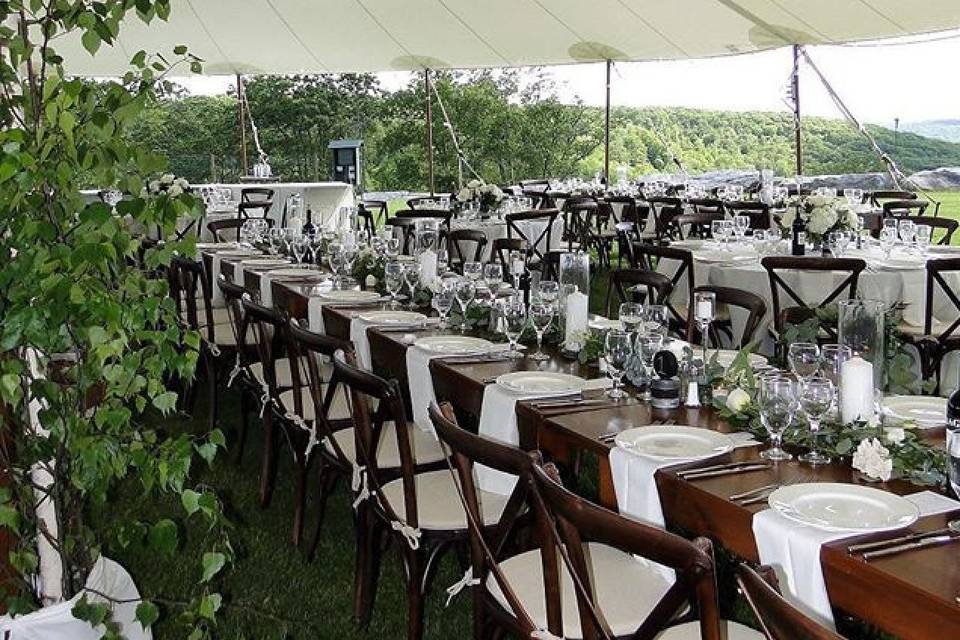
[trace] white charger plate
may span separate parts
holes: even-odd
[[[245,268],[254,267],[254,268],[261,267],[281,266],[291,264],[288,260],[280,258],[254,258],[256,259],[244,260],[243,259],[242,264]]]
[[[618,446],[638,455],[657,460],[699,460],[723,454],[734,449],[734,441],[728,436],[708,429],[683,425],[658,425],[632,428],[619,433],[615,441]]]
[[[326,277],[324,273],[316,269],[302,268],[281,268],[269,272],[271,278],[291,279],[314,280]]]
[[[912,525],[919,517],[919,509],[915,504],[900,496],[878,489],[860,485],[836,483],[800,483],[778,488],[768,498],[769,506],[790,520],[828,531],[877,532],[897,529]]]
[[[488,340],[470,336],[445,335],[421,337],[415,341],[414,345],[432,353],[448,355],[465,355],[487,353],[493,349],[494,344]]]
[[[708,348],[707,357],[708,363],[713,357],[717,353],[717,363],[725,369],[730,367],[739,352],[735,350],[728,350],[710,351]],[[762,368],[768,366],[768,359],[760,354],[751,353],[748,358],[752,368]]]
[[[318,297],[328,302],[341,303],[364,303],[377,301],[381,299],[381,295],[374,291],[352,290],[332,290],[321,293]]]
[[[931,428],[946,425],[946,417],[947,400],[943,398],[926,396],[890,396],[883,399],[883,410],[890,416],[899,421],[908,421],[916,423],[920,428]]]
[[[716,250],[697,251],[693,255],[694,260],[706,263],[745,263],[756,262],[758,258],[758,254],[747,254]]]
[[[540,371],[519,371],[501,375],[496,379],[497,384],[512,392],[526,394],[537,394],[545,396],[570,394],[582,391],[587,383],[585,379],[565,373]]]
[[[390,325],[409,325],[420,324],[426,322],[427,318],[424,314],[410,311],[390,310],[379,310],[362,313],[357,316],[360,320],[370,323]]]

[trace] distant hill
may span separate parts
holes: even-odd
[[[945,119],[941,120],[931,120],[905,123],[901,123],[901,130],[910,132],[927,137],[956,143],[960,143],[960,119]]]

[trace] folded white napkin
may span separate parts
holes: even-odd
[[[260,286],[260,297],[262,306],[273,307],[272,296],[272,279],[269,271],[259,272]]]
[[[488,384],[485,389],[482,403],[479,427],[480,434],[514,446],[519,445],[519,434],[516,413],[516,402],[520,400],[532,399],[549,395],[536,393],[522,394],[509,390],[497,384]],[[511,493],[518,477],[497,471],[481,465],[476,465],[477,486],[482,490],[507,495]],[[595,379],[587,381],[584,390],[608,388],[611,384],[610,379]]]
[[[761,564],[773,566],[778,573],[784,596],[798,607],[829,628],[833,628],[833,617],[820,563],[820,549],[823,544],[855,535],[848,532],[834,532],[798,523],[783,516],[773,509],[767,509],[754,515],[752,526]],[[960,502],[938,495],[928,490],[904,497],[918,506],[921,517],[960,508]]]
[[[398,325],[394,323],[386,322],[370,322],[363,320],[357,315],[352,318],[350,328],[350,339],[354,346],[356,351],[358,363],[361,368],[368,370],[372,370],[372,360],[367,333],[367,329],[374,326],[389,327],[411,326],[409,324],[405,325]],[[436,323],[438,319],[428,319],[425,324],[426,326]]]
[[[324,303],[324,299],[319,297],[310,297],[308,300],[308,324],[309,330],[316,333],[325,334],[325,329],[322,310]]]
[[[213,284],[211,300],[214,307],[220,307],[225,305],[225,298],[220,288],[217,283],[222,267],[222,259],[220,253],[214,253],[212,260],[212,269],[213,271],[211,280]]]

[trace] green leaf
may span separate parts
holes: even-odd
[[[182,56],[183,55],[187,53],[188,49],[189,48],[185,45],[176,45],[173,50],[174,54]]]
[[[152,402],[155,407],[163,413],[165,414],[172,410],[176,407],[178,396],[176,392],[171,392],[167,391],[154,397]]]
[[[159,618],[160,613],[158,607],[150,601],[143,601],[136,608],[135,616],[143,628],[145,630],[152,626]]]
[[[148,543],[150,547],[162,554],[169,555],[173,555],[177,548],[179,543],[179,534],[175,523],[168,519],[163,519],[154,524],[151,528],[148,537]]]
[[[215,619],[216,612],[221,608],[222,602],[222,596],[218,593],[214,593],[203,596],[199,606],[199,615],[204,618],[211,620]]]
[[[207,582],[215,576],[223,567],[226,561],[226,557],[223,553],[217,552],[205,552],[202,558],[202,575],[201,582]]]
[[[191,515],[200,509],[200,494],[194,490],[188,489],[181,494],[181,501],[184,508],[188,515]]]
[[[82,46],[92,55],[96,53],[100,46],[101,42],[101,37],[95,30],[92,29],[85,31],[81,37]]]
[[[4,505],[0,507],[0,527],[6,527],[15,533],[19,532],[20,517],[18,512],[14,508]]]

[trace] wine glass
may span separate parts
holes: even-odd
[[[830,458],[818,450],[818,436],[822,419],[830,409],[834,400],[834,384],[825,377],[815,376],[800,382],[799,397],[799,406],[807,419],[811,433],[812,447],[810,451],[799,456],[799,460],[814,465],[830,463]]]
[[[510,274],[512,277],[514,289],[520,291],[520,281],[526,270],[526,261],[523,253],[519,251],[510,251]]]
[[[386,239],[385,246],[386,255],[393,260],[399,256],[401,249],[401,240],[397,237],[390,237]]]
[[[497,292],[503,283],[503,270],[502,265],[498,262],[491,262],[483,265],[483,279],[490,292],[491,300],[495,300]]]
[[[620,399],[626,395],[621,388],[621,380],[625,372],[627,362],[632,353],[631,333],[617,329],[612,329],[606,333],[605,342],[605,356],[606,372],[612,380],[612,387],[606,394],[611,398]]]
[[[722,219],[715,219],[711,221],[711,235],[715,243],[719,245],[723,237],[724,230],[725,228]],[[720,197],[719,194],[719,189],[718,192],[718,197]]]
[[[440,317],[440,330],[447,330],[447,318],[452,308],[455,297],[455,291],[452,286],[448,286],[443,282],[432,298],[432,305],[437,311]]]
[[[540,300],[545,303],[555,305],[558,299],[560,290],[558,282],[551,280],[540,280],[537,286],[537,292]]]
[[[344,266],[344,248],[342,244],[338,242],[333,242],[328,245],[328,261],[330,269],[333,275],[333,282],[334,288],[339,288],[341,272]]]
[[[716,304],[716,296],[714,292],[706,291],[699,291],[694,293],[694,318],[700,329],[702,339],[703,353],[703,362],[707,363],[707,347],[709,339],[709,328],[715,318]]]
[[[881,230],[879,239],[881,247],[883,251],[885,260],[889,260],[893,248],[897,238],[897,228],[886,226]]]
[[[629,333],[634,334],[639,331],[644,319],[644,308],[642,304],[628,302],[620,304],[618,312],[618,317],[623,326],[623,329]]]
[[[446,249],[440,249],[437,254],[437,269],[438,275],[442,275],[448,272],[449,268],[449,251]]]
[[[791,371],[797,376],[802,379],[806,379],[816,375],[820,368],[820,353],[819,348],[816,344],[812,343],[797,342],[790,345],[788,349],[787,359]]]
[[[549,355],[542,353],[542,340],[545,332],[552,322],[554,311],[553,305],[543,302],[535,302],[530,304],[528,313],[537,337],[537,352],[529,357],[534,360],[541,361],[549,359]]]
[[[384,271],[384,278],[385,286],[390,296],[391,308],[395,309],[397,305],[397,297],[401,290],[405,282],[404,273],[405,268],[402,262],[396,261],[390,261],[385,264]]]
[[[783,431],[792,423],[796,409],[796,397],[795,382],[789,378],[778,376],[767,376],[760,379],[757,397],[760,418],[764,427],[770,435],[771,447],[760,453],[760,457],[774,461],[783,461],[792,459],[791,455],[781,448]]]
[[[472,280],[464,277],[457,280],[455,291],[455,295],[462,314],[461,333],[465,332],[467,327],[467,310],[470,304],[473,300],[476,294],[476,286]]]
[[[738,240],[742,242],[745,235],[750,226],[750,217],[746,215],[738,215],[734,217],[735,230]]]
[[[900,220],[898,223],[897,228],[899,236],[902,242],[909,247],[913,243],[915,231],[915,223],[910,220]]]
[[[481,262],[469,261],[463,263],[463,275],[475,283],[479,281],[483,273],[483,266]]]
[[[641,333],[636,340],[637,351],[639,351],[641,358],[648,380],[652,381],[653,371],[653,364],[655,356],[662,349],[664,336],[660,333],[656,332]],[[649,382],[643,395],[643,400],[650,401],[652,397]]]
[[[656,333],[664,337],[666,336],[669,328],[668,311],[666,305],[646,305],[644,308],[644,315],[643,330],[647,333]]]
[[[512,296],[504,301],[501,305],[501,310],[504,322],[504,332],[509,344],[508,358],[518,359],[524,356],[517,350],[517,343],[527,323],[526,307],[521,298]]]
[[[925,224],[916,224],[914,230],[914,236],[916,245],[921,255],[925,256],[928,255],[932,234],[932,227]]]
[[[404,271],[404,279],[409,290],[410,297],[407,306],[411,309],[415,308],[415,293],[420,281],[420,270],[418,264],[410,264]]]

